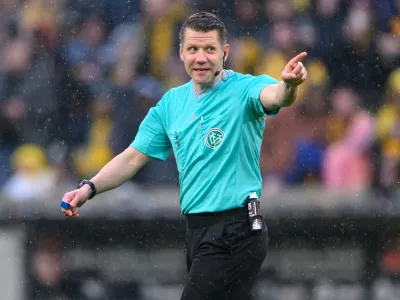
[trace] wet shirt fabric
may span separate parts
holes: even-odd
[[[267,115],[275,115],[280,109],[267,114],[264,110],[259,97],[262,90],[266,85],[278,83],[276,80],[266,75],[255,76],[243,74],[228,70],[220,80],[211,88],[201,93],[196,93],[192,81],[186,84],[168,91],[155,107],[151,108],[143,121],[131,146],[150,157],[161,160],[165,160],[173,149],[177,164],[179,173],[181,213],[185,214],[223,211],[243,206],[248,195],[254,192],[261,196],[262,181],[259,166],[259,159],[262,140]]]

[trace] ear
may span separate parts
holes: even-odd
[[[229,44],[225,44],[224,49],[224,62],[226,62],[229,55],[230,46]]]
[[[181,61],[183,61],[183,49],[182,44],[180,44],[179,53]]]

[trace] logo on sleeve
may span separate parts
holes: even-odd
[[[217,128],[213,128],[209,130],[208,130],[206,134],[205,135],[205,142],[208,148],[214,149],[218,148],[221,144],[223,140],[224,136],[224,132],[221,129]]]

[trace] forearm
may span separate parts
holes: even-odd
[[[286,107],[291,105],[295,102],[297,95],[298,86],[294,86],[287,83],[283,81],[282,81],[277,84],[276,97],[276,102],[278,106],[282,107]]]
[[[305,68],[301,62],[301,60],[307,56],[307,52],[303,52],[298,55],[289,61],[285,67],[282,73],[282,81],[276,84],[269,85],[265,87],[262,91],[260,96],[260,100],[263,106],[266,111],[275,110],[281,107],[286,107],[291,105],[295,102],[297,95],[298,91],[298,86],[306,80],[307,76],[307,72]]]
[[[123,152],[115,157],[101,169],[99,173],[91,179],[95,186],[98,194],[115,188],[121,185],[127,181],[135,175],[147,162],[149,158],[145,155],[132,148],[129,148]]]
[[[272,111],[277,109],[281,107],[291,106],[295,102],[297,95],[297,87],[281,81],[279,83],[266,86],[262,91],[260,96],[260,100],[263,106],[266,111]]]

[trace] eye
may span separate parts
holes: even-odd
[[[196,52],[197,48],[195,47],[190,47],[189,46],[188,51],[192,53]]]
[[[207,51],[210,52],[214,52],[216,50],[215,47],[211,47],[211,46],[207,48]]]

